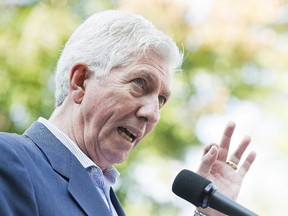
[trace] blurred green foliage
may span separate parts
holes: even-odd
[[[161,120],[154,132],[139,145],[126,162],[117,166],[120,170],[122,182],[125,182],[118,191],[121,200],[128,212],[132,215],[133,209],[127,200],[128,193],[135,193],[137,183],[130,172],[136,165],[145,161],[145,156],[150,155],[168,160],[172,158],[180,160],[191,146],[200,144],[195,129],[198,117],[207,114],[225,112],[226,103],[233,99],[258,101],[265,104],[262,100],[273,92],[277,83],[269,84],[269,77],[275,70],[279,75],[287,72],[288,65],[283,60],[288,54],[280,48],[279,38],[288,33],[288,22],[285,18],[288,6],[286,1],[277,1],[275,11],[281,12],[276,17],[268,7],[262,6],[263,13],[267,12],[265,19],[256,13],[253,19],[243,10],[246,1],[230,9],[232,14],[230,18],[223,19],[224,14],[215,7],[202,23],[193,25],[189,22],[188,15],[193,6],[187,1],[146,1],[134,1],[98,0],[94,1],[68,0],[58,0],[32,1],[0,1],[0,131],[21,133],[34,121],[40,116],[48,118],[54,109],[53,92],[53,72],[62,48],[65,42],[76,27],[87,17],[94,12],[109,9],[122,9],[141,14],[173,38],[185,53],[185,60],[183,64],[183,73],[175,75],[174,92],[171,100],[161,114]],[[159,203],[151,197],[143,195],[142,202],[150,205],[149,212],[136,213],[139,215],[177,215],[177,209],[170,203]],[[228,3],[220,0],[218,8]],[[281,112],[283,118],[288,119],[288,113]],[[229,34],[231,29],[236,33],[232,38]],[[258,1],[252,0],[251,5]]]

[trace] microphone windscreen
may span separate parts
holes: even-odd
[[[184,169],[177,175],[173,183],[172,187],[172,191],[178,196],[186,200],[191,203],[197,207],[201,205],[201,201],[203,198],[203,194],[204,190],[207,185],[211,184],[211,181],[210,181],[195,173],[189,170]]]

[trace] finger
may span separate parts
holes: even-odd
[[[218,145],[214,143],[212,143],[210,144],[205,146],[202,157],[207,154],[213,145],[216,146]]]
[[[229,150],[230,142],[231,142],[231,138],[233,134],[234,130],[236,126],[234,122],[228,122],[223,134],[220,144],[220,149],[219,153],[218,158],[220,161],[226,161]]]
[[[252,151],[247,157],[242,165],[239,170],[238,173],[242,178],[244,178],[247,172],[248,172],[256,157],[256,152]]]
[[[238,165],[240,161],[243,154],[249,145],[251,141],[251,140],[250,136],[245,136],[240,144],[233,154],[230,156],[229,161],[230,161],[236,164],[237,165]]]
[[[201,163],[198,169],[197,173],[202,176],[205,177],[210,173],[212,167],[216,160],[218,155],[218,150],[219,152],[217,145],[210,145],[209,147],[211,148],[204,150],[206,153],[202,158]],[[209,150],[207,151],[205,150]]]

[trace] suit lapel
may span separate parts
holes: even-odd
[[[101,196],[93,184],[86,170],[72,153],[41,123],[36,122],[23,134],[31,138],[35,144],[39,147],[46,156],[54,170],[68,179],[68,190],[85,212],[89,215],[99,215],[100,212],[102,216],[112,216],[108,208],[104,202]]]
[[[113,189],[111,187],[110,191],[110,195],[111,201],[118,215],[119,216],[125,216],[125,212],[124,212],[122,207]]]
[[[68,190],[71,194],[77,201],[81,207],[85,210],[88,215],[97,215],[100,213],[104,216],[111,216],[111,214],[107,206],[104,202],[101,196],[93,184],[87,172],[77,160],[72,160],[71,163],[71,174],[68,186]],[[82,168],[78,167],[79,163]]]

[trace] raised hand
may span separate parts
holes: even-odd
[[[215,144],[211,144],[205,147],[203,156],[199,167],[197,173],[213,182],[219,192],[234,200],[236,200],[238,196],[243,180],[250,167],[254,161],[256,157],[256,153],[254,151],[250,152],[240,167],[238,169],[238,166],[243,154],[251,142],[251,138],[247,136],[243,138],[235,152],[228,156],[228,154],[232,136],[236,125],[234,122],[229,122],[226,127],[224,131],[223,136],[219,145]],[[223,214],[216,211],[210,208],[204,209],[199,208],[199,212],[200,211],[207,215],[219,216]]]

